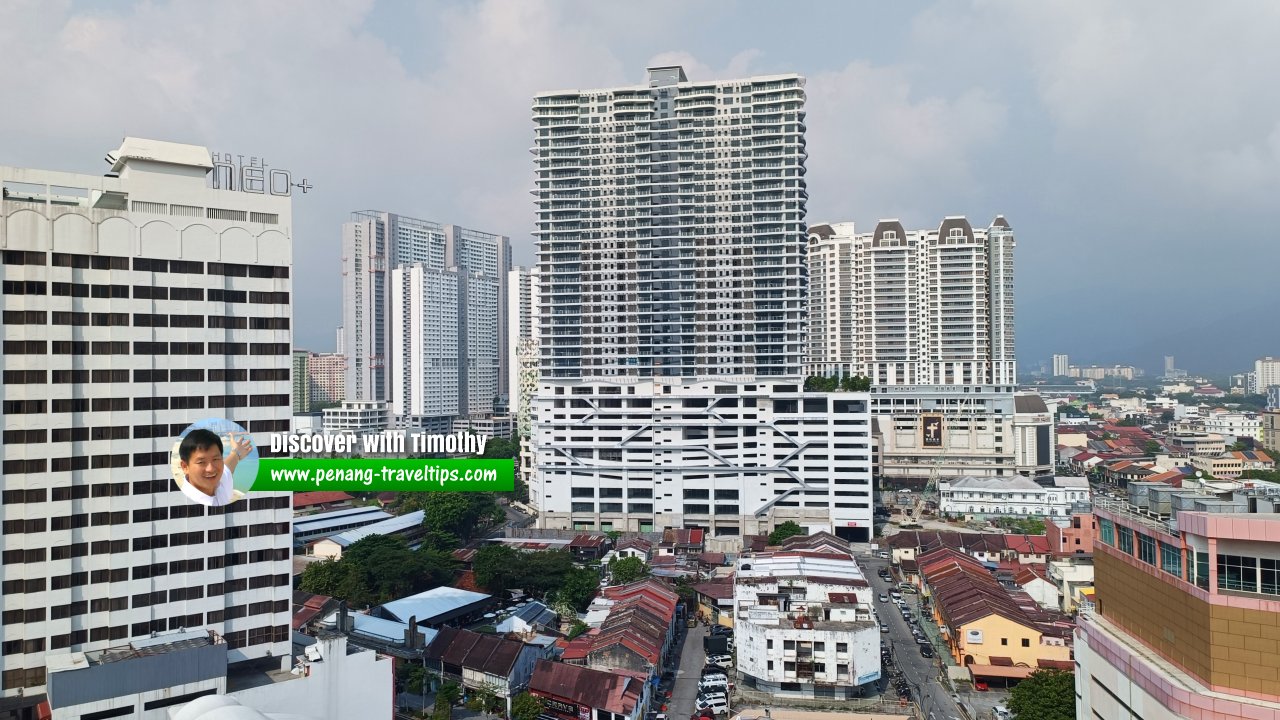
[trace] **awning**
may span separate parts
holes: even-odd
[[[1002,666],[979,664],[971,664],[967,666],[973,679],[985,678],[1024,679],[1032,674],[1037,668],[1017,666]]]

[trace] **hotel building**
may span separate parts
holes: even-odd
[[[292,183],[287,173],[257,165],[240,167],[202,147],[130,138],[108,156],[112,173],[101,175],[0,167],[3,335],[3,494],[0,500],[3,613],[0,617],[0,717],[29,719],[45,691],[46,663],[57,655],[101,650],[167,630],[209,628],[225,641],[229,662],[277,656],[290,663],[291,506],[289,493],[258,493],[228,506],[208,507],[192,503],[178,490],[169,464],[176,437],[192,423],[207,417],[230,419],[249,430],[259,448],[268,444],[268,433],[290,430]]]

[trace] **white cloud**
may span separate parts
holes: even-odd
[[[1007,112],[1004,103],[983,88],[961,88],[951,96],[917,95],[906,68],[878,66],[865,62],[853,62],[838,72],[820,73],[808,79],[807,90],[810,209],[813,220],[854,220],[864,224],[896,215],[908,223],[930,224],[949,214],[964,214],[968,203],[981,195],[986,151],[991,149],[1005,127]]]

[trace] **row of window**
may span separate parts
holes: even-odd
[[[3,445],[55,442],[80,442],[94,440],[126,440],[131,438],[129,426],[98,426],[90,427],[8,430],[3,431]],[[184,424],[133,425],[133,437],[140,439],[179,436],[185,428]],[[276,421],[251,421],[251,431],[262,431],[283,432],[288,430],[288,420]],[[150,464],[140,460],[137,453],[134,465]],[[221,396],[227,398],[241,398],[245,396]]]
[[[1097,523],[1101,542],[1137,559],[1142,562],[1208,591],[1210,583],[1209,553],[1187,549],[1184,557],[1183,548],[1168,543],[1124,526],[1117,526],[1111,519],[1099,518]],[[1218,554],[1217,586],[1220,589],[1280,595],[1280,561]]]
[[[7,295],[69,297],[108,299],[126,299],[130,297],[130,285],[108,285],[30,280],[4,280],[0,285],[0,293]],[[252,291],[211,288],[168,288],[168,299],[175,300],[198,301],[207,300],[211,302],[269,304],[290,304],[290,295],[289,291]],[[148,288],[139,294],[140,286],[134,286],[133,298],[162,299],[157,288]]]
[[[125,625],[79,630],[50,638],[49,649],[61,649],[90,642],[111,641],[144,636],[157,632],[202,626],[223,621],[223,611],[212,611],[205,615],[198,613]],[[289,625],[259,627],[251,630],[226,632],[223,636],[229,649],[286,641],[291,637]],[[41,665],[33,668],[5,670],[0,677],[0,687],[5,690],[40,686],[46,683],[45,667]],[[217,692],[211,689],[179,696],[157,699],[144,704],[144,710],[152,710],[187,702],[200,696]],[[83,720],[105,720],[106,718],[132,716],[135,708],[131,707],[86,714],[81,716]],[[7,654],[20,651],[10,649],[12,643],[21,643],[22,651],[39,652],[44,649],[44,639],[6,641],[3,646]]]
[[[3,355],[34,355],[63,354],[88,355],[205,355],[205,344],[201,342],[168,342],[134,341],[131,347],[128,341],[84,341],[4,340],[3,345]],[[290,355],[290,343],[240,343],[208,342],[208,355]]]
[[[108,313],[72,311],[21,310],[5,310],[3,314],[3,324],[8,325],[51,325],[66,326],[180,328],[206,328],[206,316],[182,314],[128,313],[118,312]],[[284,330],[290,329],[290,319],[283,317],[209,316],[209,328]]]
[[[232,382],[242,382],[247,380],[256,382],[279,381],[290,381],[290,368],[231,369],[215,368],[211,369],[193,368],[189,369],[136,369],[132,371],[132,381],[137,383],[148,382],[206,382]],[[64,370],[51,370],[36,369],[32,370],[3,370],[3,384],[82,384],[125,383],[130,382],[130,371],[126,369]]]
[[[53,252],[51,260],[52,267],[67,267],[81,269],[126,270],[153,272],[167,272],[187,274],[205,274],[235,277],[275,278],[290,278],[289,267],[266,265],[250,265],[231,263],[190,261],[66,253]],[[1,256],[4,265],[50,265],[49,254],[44,252],[7,250]]]
[[[21,400],[3,401],[3,413],[12,415],[25,414],[104,412],[145,411],[155,411],[173,409],[203,409],[207,398],[203,396],[166,396],[162,397],[107,398],[59,398],[51,400]],[[207,396],[208,408],[261,407],[278,407],[290,405],[289,394],[248,395],[232,394]]]
[[[6,505],[26,503],[45,503],[51,499],[57,501],[104,497],[120,497],[168,492],[173,490],[173,479],[163,479],[128,482],[96,483],[89,485],[74,485],[51,488],[7,489],[0,492],[0,504]],[[208,515],[230,514],[245,510],[282,509],[291,507],[289,496],[251,498],[248,503],[238,503],[210,508],[206,511]],[[175,506],[170,509],[170,517],[199,517],[205,514],[204,505]]]

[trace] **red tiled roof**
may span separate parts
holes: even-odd
[[[634,548],[647,554],[652,550],[653,542],[640,537],[632,537],[620,540],[616,547],[618,550]]]
[[[501,677],[509,677],[524,647],[523,643],[517,640],[510,640],[494,635],[484,634],[447,626],[440,629],[425,651],[426,658]]]
[[[670,528],[663,531],[662,545],[671,545],[702,546],[704,541],[705,531],[697,528],[690,529]]]
[[[695,585],[693,588],[696,592],[717,600],[730,599],[734,597],[734,587],[732,583],[716,582],[708,582]]]
[[[726,558],[725,553],[719,552],[704,552],[699,555],[699,562],[707,565],[720,566],[725,564]]]
[[[617,715],[631,716],[641,701],[644,690],[644,680],[629,673],[607,672],[580,666],[546,660],[538,660],[528,687],[532,695],[561,699],[580,706],[608,711]]]
[[[1074,662],[1067,660],[1037,659],[1037,665],[1039,668],[1054,669],[1068,671],[1074,671]]]
[[[298,492],[293,495],[293,507],[296,509],[308,507],[316,505],[333,503],[352,500],[354,498],[347,493],[339,491],[314,491],[310,492]]]

